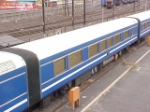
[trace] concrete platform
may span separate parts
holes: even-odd
[[[142,47],[130,56],[125,60],[125,64],[123,66],[122,62],[117,62],[121,64],[119,64],[106,74],[81,93],[81,104],[79,107],[75,108],[74,112],[150,112],[150,83],[149,85],[150,79],[150,71],[149,67],[150,63],[150,53],[146,53],[148,54],[136,64],[133,68],[128,71],[126,70],[132,65],[143,56],[146,52],[150,50],[150,47],[149,47],[145,45]],[[59,112],[72,112],[70,103],[67,103],[67,104],[58,110],[56,111]],[[107,88],[119,77],[125,72],[126,71],[128,72],[119,80],[108,90],[101,97],[100,94]]]

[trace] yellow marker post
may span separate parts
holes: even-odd
[[[75,87],[73,88],[69,91],[69,95],[68,99],[69,97],[69,102],[70,102],[72,106],[72,110],[74,110],[74,105],[76,101],[78,106],[80,105],[80,88],[79,87]]]
[[[150,35],[147,39],[148,43],[149,47],[150,45]]]

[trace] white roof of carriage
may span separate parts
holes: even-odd
[[[145,20],[150,19],[150,11],[147,11],[140,13],[129,16],[130,17],[134,17],[138,18],[142,21]]]
[[[135,24],[133,23],[137,23],[137,21],[133,19],[125,18],[120,18],[122,19],[112,20],[114,21],[105,22],[100,24],[94,25],[87,27],[76,30],[62,34],[53,36],[51,37],[45,38],[30,42],[21,45],[15,46],[15,48],[19,48],[31,51],[35,53],[38,57],[40,60],[50,56],[58,53],[65,50],[69,49],[87,42],[97,38],[105,35],[123,28]]]

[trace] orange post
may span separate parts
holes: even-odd
[[[75,101],[79,107],[80,103],[80,88],[79,87],[75,87],[73,88],[69,91],[69,102],[70,102],[72,106],[72,110],[74,110],[74,107]]]
[[[148,42],[149,47],[150,45],[150,35],[147,40]]]

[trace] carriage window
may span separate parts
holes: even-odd
[[[82,62],[82,51],[81,50],[76,52],[75,52],[69,55],[69,68],[70,68]]]
[[[142,30],[146,29],[145,28],[145,25],[143,23],[142,25]]]
[[[145,25],[145,29],[149,27],[149,22],[146,22]]]
[[[118,35],[115,35],[114,39],[115,43],[116,44],[120,42],[120,34],[116,34]]]
[[[112,45],[112,37],[110,38],[108,38],[108,47],[109,49]]]
[[[66,62],[65,57],[62,58],[55,61],[54,62],[54,72],[55,76],[56,76],[65,71],[66,69]]]
[[[124,40],[128,38],[129,36],[129,30],[128,30],[124,32]]]
[[[98,43],[94,44],[90,46],[89,45],[88,51],[89,49],[89,57],[91,57],[97,54],[98,52]]]
[[[106,48],[106,40],[102,40],[100,43],[100,48],[101,52],[105,50]]]
[[[147,23],[143,23],[142,28],[143,26],[143,30],[149,27],[149,22],[145,22]]]

